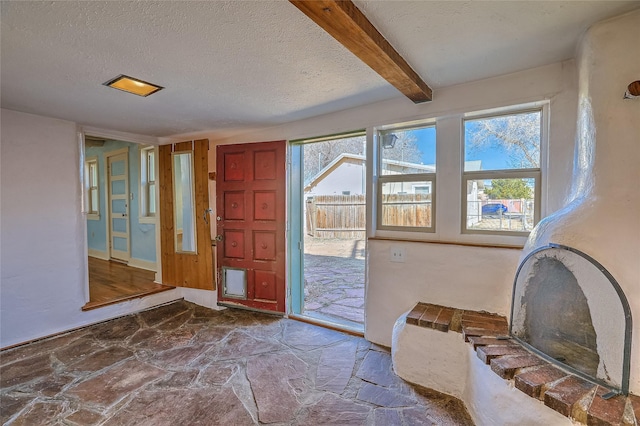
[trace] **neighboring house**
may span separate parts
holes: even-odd
[[[366,183],[366,175],[365,156],[345,153],[340,155],[324,168],[305,185],[304,190],[305,196],[326,195],[357,195],[365,193]],[[435,166],[392,160],[383,160],[383,175],[399,174],[430,173],[435,173]],[[407,183],[403,188],[391,189],[392,193],[425,194],[432,194],[431,182],[419,183]],[[465,161],[465,170],[477,171],[481,169],[481,160]]]
[[[305,196],[324,195],[357,195],[365,193],[366,178],[365,157],[361,155],[351,154],[341,154],[324,168],[305,185],[304,190]]]

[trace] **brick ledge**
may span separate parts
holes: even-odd
[[[443,332],[451,331],[461,333],[465,341],[472,345],[479,359],[490,366],[491,370],[505,380],[513,381],[515,387],[530,397],[543,401],[546,406],[569,418],[588,425],[617,425],[640,426],[640,397],[635,395],[624,396],[619,395],[607,400],[601,397],[610,391],[603,387],[561,370],[526,349],[508,336],[508,323],[504,316],[483,311],[473,311],[420,302],[406,315],[406,323],[415,326],[434,329]]]

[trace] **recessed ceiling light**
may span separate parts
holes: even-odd
[[[144,97],[148,96],[158,91],[163,89],[163,87],[156,85],[134,78],[124,75],[119,75],[119,76],[103,84],[110,87]]]

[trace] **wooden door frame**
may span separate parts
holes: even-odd
[[[197,208],[199,203],[205,206],[206,211],[210,211],[208,183],[208,151],[209,141],[205,139],[162,145],[158,148],[158,193],[159,211],[158,227],[160,231],[160,240],[162,264],[162,275],[164,284],[203,290],[216,290],[216,282],[214,278],[210,228],[211,224],[211,214],[205,213],[209,224],[203,225],[201,212]],[[193,170],[194,200],[196,235],[196,252],[192,254],[176,252],[174,230],[175,224],[173,200],[173,153],[182,151],[193,153],[194,166]],[[204,269],[198,269],[199,256],[208,265],[207,276],[199,275]],[[184,273],[185,264],[189,273]],[[197,172],[197,167],[204,168]],[[199,228],[206,227],[206,232]],[[205,235],[204,240],[201,233]]]
[[[80,169],[78,173],[78,181],[82,189],[81,198],[82,201],[80,210],[78,212],[79,218],[83,224],[82,228],[83,248],[83,271],[84,281],[82,287],[85,305],[90,301],[90,295],[88,265],[88,236],[86,222],[86,211],[84,189],[85,181],[84,168],[84,164],[87,158],[86,154],[85,135],[90,134],[91,136],[131,143],[139,145],[151,145],[155,147],[156,157],[155,155],[156,170],[158,170],[158,139],[154,137],[149,137],[89,127],[78,127],[76,134],[76,146],[78,150],[80,159]],[[156,261],[157,269],[155,278],[155,282],[162,283],[162,263],[160,241],[160,212],[158,207],[156,214],[155,234],[156,238]],[[159,200],[159,185],[156,185],[156,200]],[[102,168],[107,169],[106,165]]]
[[[112,258],[111,253],[112,249],[111,220],[111,196],[110,173],[109,161],[111,157],[122,155],[125,155],[126,161],[126,165],[125,169],[126,179],[127,221],[127,265],[131,258],[131,244],[130,199],[130,194],[129,151],[129,147],[121,148],[120,149],[104,153],[105,163],[106,207],[105,211],[107,238],[108,247],[107,248],[107,253],[110,261]],[[122,259],[116,259],[116,261],[122,261]]]

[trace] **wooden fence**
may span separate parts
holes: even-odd
[[[308,235],[319,238],[365,239],[366,235],[366,200],[365,195],[318,195],[307,199],[305,211],[306,231]],[[395,194],[393,195],[383,195],[382,223],[391,226],[415,226],[420,227],[431,226],[431,196],[427,194]]]
[[[366,235],[366,200],[365,195],[318,195],[306,200],[306,228],[307,234],[314,237],[325,238],[364,239]]]
[[[379,213],[382,215],[382,225],[389,226],[422,227],[431,227],[431,194],[391,194],[382,196],[382,212]]]

